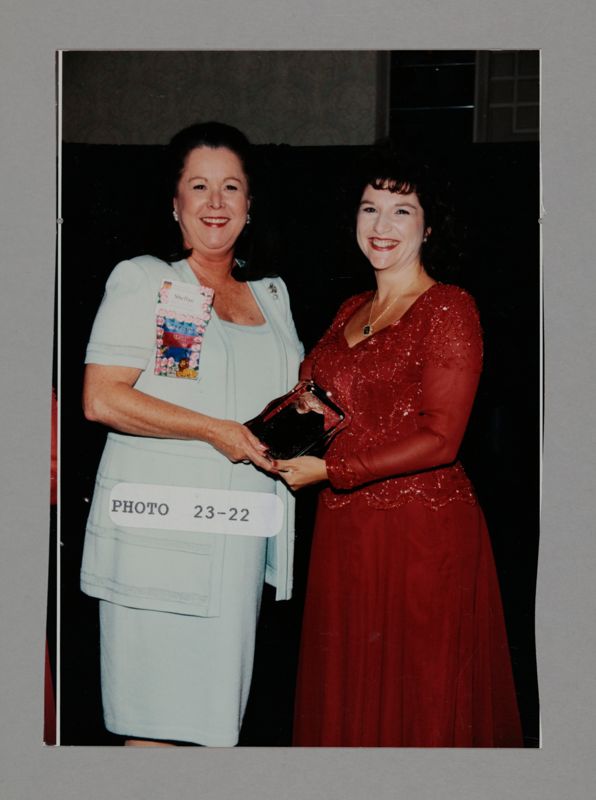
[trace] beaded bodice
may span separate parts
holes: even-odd
[[[438,374],[448,376],[452,369],[473,374],[476,381],[482,365],[482,343],[480,326],[474,301],[463,289],[438,282],[423,293],[400,319],[350,348],[344,336],[345,325],[356,309],[370,298],[371,292],[351,297],[343,304],[330,328],[306,359],[303,372],[313,377],[318,384],[331,391],[336,401],[350,412],[352,422],[332,442],[326,456],[331,484],[322,494],[323,502],[332,507],[347,505],[357,496],[375,508],[392,508],[417,500],[435,510],[456,499],[476,503],[474,492],[460,462],[409,472],[401,461],[399,473],[371,481],[354,473],[353,454],[363,451],[371,452],[414,436],[424,420],[423,378],[425,369],[440,367]]]

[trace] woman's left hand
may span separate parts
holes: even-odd
[[[288,460],[276,460],[273,465],[280,475],[280,476],[292,490],[297,490],[313,484],[328,480],[326,465],[324,460],[320,458],[311,456],[302,456]]]

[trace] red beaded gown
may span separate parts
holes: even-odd
[[[473,489],[457,457],[481,372],[482,342],[477,310],[472,298],[458,287],[437,283],[421,295],[400,320],[349,348],[343,328],[356,309],[370,299],[370,292],[350,299],[341,307],[331,327],[306,359],[301,376],[312,377],[352,414],[350,425],[336,437],[325,456],[330,482],[320,495],[313,541],[303,625],[295,710],[294,745],[304,746],[522,747],[523,743],[498,583],[486,524]]]

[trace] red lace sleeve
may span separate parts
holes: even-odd
[[[301,364],[299,376],[301,380],[310,380],[312,377],[312,370],[319,353],[323,352],[330,338],[335,335],[336,331],[347,321],[357,306],[362,300],[365,295],[361,294],[349,298],[341,304],[331,324],[320,339],[309,352]]]
[[[325,458],[330,482],[335,488],[348,489],[384,478],[412,473],[452,463],[455,459],[467,424],[477,387],[482,363],[482,342],[477,310],[471,297],[455,287],[447,287],[454,290],[442,295],[432,312],[427,332],[422,342],[421,404],[417,420],[417,431],[397,441],[392,441],[339,458]]]
[[[467,292],[454,286],[446,286],[432,313],[427,334],[424,339],[422,347],[425,366],[437,366],[481,372],[483,356],[482,335],[477,307],[474,300]]]

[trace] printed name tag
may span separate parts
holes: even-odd
[[[283,502],[275,494],[244,491],[208,489],[131,483],[119,483],[111,490],[109,514],[114,523],[124,527],[192,531],[210,533],[270,537],[276,535],[281,530],[284,512]]]

